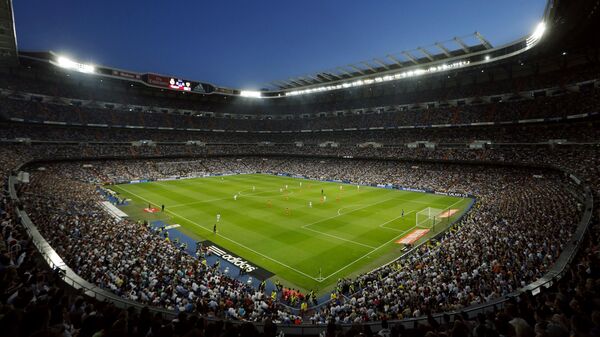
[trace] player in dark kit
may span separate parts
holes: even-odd
[[[213,232],[215,235],[217,231],[217,227],[216,222],[213,227]]]

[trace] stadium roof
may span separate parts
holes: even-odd
[[[482,35],[478,32],[462,37],[455,37],[450,40],[435,43],[425,47],[418,47],[412,50],[395,53],[327,70],[319,72],[286,79],[269,82],[265,87],[270,90],[281,90],[300,89],[309,86],[320,84],[326,84],[341,80],[346,80],[365,75],[374,75],[417,65],[426,65],[432,62],[441,61],[460,56],[493,48],[492,44]]]
[[[194,94],[216,94],[249,97],[275,98],[364,86],[458,69],[486,66],[517,56],[533,49],[541,39],[547,25],[552,31],[551,36],[555,39],[562,34],[567,34],[571,30],[564,25],[565,17],[576,16],[568,21],[574,24],[579,22],[577,14],[584,12],[591,13],[587,10],[589,2],[598,4],[599,0],[586,0],[586,6],[566,6],[572,10],[567,13],[563,7],[559,15],[555,17],[556,10],[563,2],[556,0],[549,0],[540,23],[534,32],[517,40],[501,46],[494,46],[478,32],[406,51],[387,55],[321,72],[280,81],[273,81],[266,90],[250,91],[216,86],[209,83],[196,81],[174,76],[168,76],[151,73],[142,73],[80,62],[52,52],[19,52],[19,58],[38,61],[72,71],[78,71],[89,75],[115,78],[139,83],[147,87],[188,92]],[[3,50],[10,60],[12,56],[16,59],[16,42],[12,20],[12,4],[10,0],[0,0],[0,8],[4,14],[2,22],[11,29],[5,30]],[[565,46],[564,42],[573,41],[575,36],[561,37],[561,47]],[[593,14],[586,21],[592,20]]]
[[[0,0],[0,65],[14,65],[18,63],[17,43],[14,22],[12,0]]]

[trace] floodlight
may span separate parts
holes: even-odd
[[[84,64],[76,62],[68,58],[63,56],[59,56],[56,60],[56,65],[62,68],[75,70],[84,73],[93,73],[95,72],[95,68],[93,65],[89,64]]]
[[[58,57],[57,61],[58,65],[59,66],[63,68],[74,68],[75,66],[75,62],[65,57],[61,56],[62,57]]]
[[[470,64],[470,60],[463,60],[448,64],[442,64],[423,69],[424,68],[419,68],[393,74],[386,75],[382,77],[381,76],[370,78],[357,80],[352,82],[345,82],[340,84],[306,89],[287,92],[284,94],[287,96],[291,96],[309,94],[316,92],[322,92],[346,88],[356,87],[395,80],[419,76],[432,73],[464,67]]]
[[[547,28],[545,22],[539,22],[534,31],[526,40],[526,48],[530,48],[539,42],[540,40],[543,36]]]
[[[240,91],[240,96],[245,97],[259,98],[263,96],[262,95],[260,91],[259,91],[244,90]]]
[[[533,38],[537,40],[541,39],[546,29],[546,26],[544,22],[540,22],[536,27],[536,28],[531,36]]]

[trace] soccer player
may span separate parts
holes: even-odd
[[[326,202],[326,197],[324,194],[323,199],[323,201]]]
[[[309,201],[309,208],[312,208],[312,201]]]
[[[163,213],[165,210],[165,206],[163,205],[165,204],[161,205],[161,209]]]
[[[286,207],[285,212],[285,214],[289,216],[290,214],[290,209]]]
[[[401,214],[402,217],[404,217],[404,209],[402,209]]]
[[[300,181],[299,186],[302,187],[302,182],[301,183]]]
[[[281,189],[280,187],[280,193],[284,192],[283,191],[282,187]]]
[[[234,201],[238,200],[237,199],[237,196],[239,195],[235,194],[234,197]]]
[[[324,190],[322,188],[321,193],[321,195],[324,195]]]
[[[252,189],[253,193],[255,190],[255,186],[253,186]]]
[[[288,185],[286,183],[285,187],[286,191],[288,189]]]
[[[221,217],[220,213],[219,212],[216,216],[217,222],[219,222]]]
[[[213,233],[216,234],[217,232],[217,227],[216,222],[213,227]]]

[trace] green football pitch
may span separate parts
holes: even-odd
[[[132,200],[130,204],[121,208],[133,219],[162,220],[170,224],[179,224],[181,231],[197,240],[209,240],[270,272],[285,285],[301,289],[322,291],[331,289],[339,278],[354,276],[369,271],[393,260],[402,254],[404,246],[396,242],[419,228],[431,229],[421,241],[442,230],[463,214],[471,203],[471,199],[398,190],[319,181],[262,174],[235,175],[109,186],[117,193]],[[165,205],[165,212],[150,214],[142,211],[149,204],[158,207]],[[427,209],[438,210],[438,220],[427,218]],[[217,223],[217,234],[212,232]],[[216,219],[218,213],[221,217],[218,223]]]

